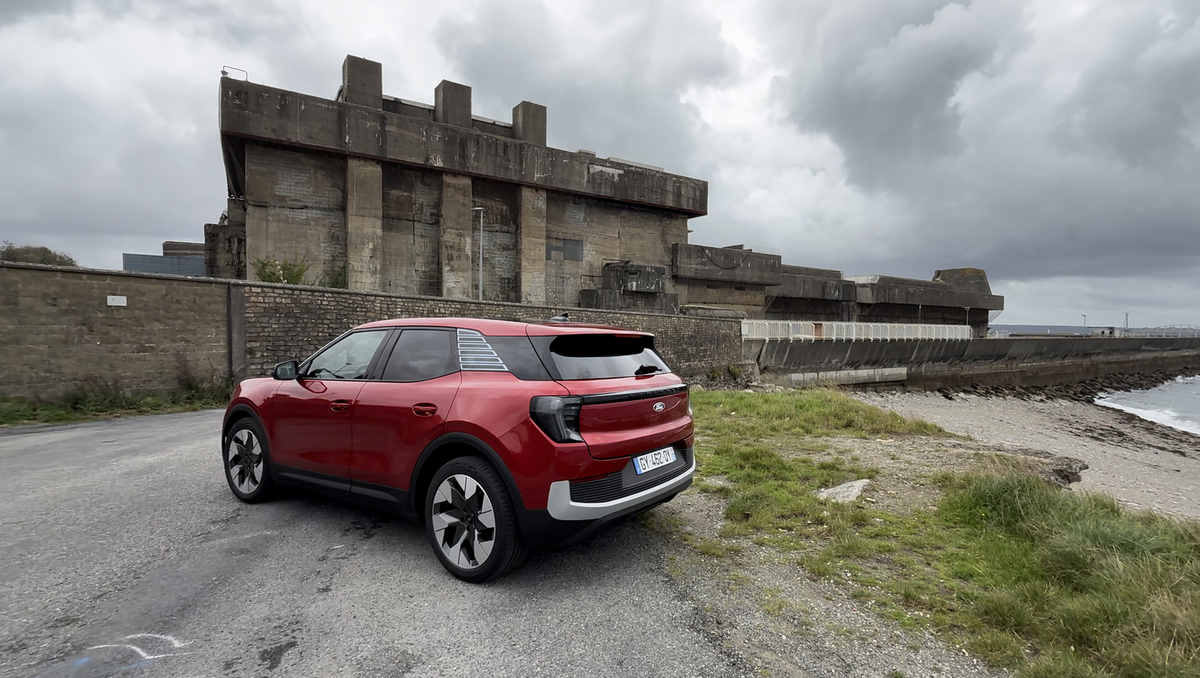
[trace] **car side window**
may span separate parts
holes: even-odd
[[[387,334],[387,330],[372,330],[349,334],[328,347],[313,359],[308,366],[306,376],[315,379],[365,379],[373,357]]]
[[[453,358],[451,347],[451,332],[444,330],[416,329],[406,329],[400,335],[384,369],[382,377],[383,381],[404,382],[416,382],[443,376],[457,371],[458,367]]]

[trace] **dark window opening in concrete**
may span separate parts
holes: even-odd
[[[552,260],[554,252],[561,252],[564,260],[577,261],[584,261],[584,254],[583,241],[578,239],[547,239],[546,244],[546,260]]]

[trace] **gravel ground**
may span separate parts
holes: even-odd
[[[1048,477],[1080,460],[1090,466],[1071,490],[1106,492],[1130,506],[1183,517],[1200,518],[1200,437],[1167,428],[1119,411],[1074,401],[912,393],[890,394],[861,393],[854,396],[869,404],[932,422],[971,439],[907,436],[890,439],[829,439],[808,441],[827,444],[829,456],[852,455],[881,471],[862,499],[894,513],[935,504],[941,493],[929,478],[936,471],[969,471],[994,465],[997,453],[1016,458]],[[852,587],[811,580],[792,557],[739,538],[740,552],[720,557],[704,555],[686,544],[682,534],[693,540],[716,539],[723,522],[724,500],[692,488],[642,521],[676,538],[668,539],[672,575],[680,591],[697,609],[697,630],[764,675],[830,678],[978,676],[1009,676],[941,638],[905,629],[849,596]]]
[[[796,556],[753,544],[751,538],[719,539],[742,550],[720,557],[706,555],[687,545],[687,541],[717,540],[723,523],[724,499],[692,488],[643,519],[644,523],[667,534],[669,569],[681,594],[696,608],[697,629],[762,675],[809,678],[956,677],[1008,676],[954,645],[927,632],[913,632],[875,613],[871,606],[850,597],[851,586],[812,580],[796,562]],[[992,464],[997,453],[1018,456],[1033,470],[1054,469],[1069,461],[1035,452],[942,437],[907,436],[885,439],[810,439],[806,443],[828,446],[823,453],[809,449],[794,452],[819,459],[855,456],[862,465],[881,469],[862,499],[899,514],[937,502],[940,492],[930,478],[936,471],[974,471]],[[720,485],[725,479],[710,476],[703,482]]]
[[[697,611],[697,629],[762,675],[802,678],[946,678],[996,678],[1012,674],[988,667],[982,660],[927,632],[909,631],[848,596],[849,589],[831,583],[811,580],[792,558],[741,539],[742,552],[724,557],[705,556],[678,540],[672,540],[671,571],[682,594],[691,600]],[[705,536],[716,533],[724,503],[720,498],[691,489],[666,506],[655,511],[684,519],[684,530]]]
[[[1031,400],[985,397],[961,394],[949,398],[937,393],[862,393],[855,396],[864,402],[938,424],[948,431],[1000,446],[1032,448],[1084,460],[1089,466],[1073,490],[1105,492],[1135,509],[1150,509],[1160,513],[1200,519],[1200,437],[1143,420],[1131,414],[1095,405],[1065,400]]]

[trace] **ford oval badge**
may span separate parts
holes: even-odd
[[[661,402],[656,402],[653,406],[653,410],[656,412],[661,412],[665,410],[665,403],[660,401]]]

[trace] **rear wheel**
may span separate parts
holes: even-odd
[[[250,418],[244,418],[235,423],[227,435],[223,452],[223,464],[227,481],[233,494],[239,499],[248,503],[257,503],[269,499],[275,490],[269,467],[269,455],[266,438],[257,422]]]
[[[517,567],[525,560],[527,550],[518,527],[512,500],[494,468],[486,461],[477,457],[464,457],[452,460],[439,469],[432,479],[426,493],[425,510],[427,536],[439,561],[453,575],[466,581],[476,583],[498,577]]]

